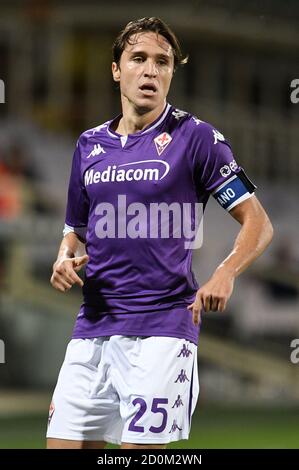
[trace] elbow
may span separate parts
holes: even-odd
[[[264,225],[265,244],[265,247],[267,247],[271,242],[273,238],[274,234],[274,229],[272,224],[268,216],[266,214],[266,217]]]

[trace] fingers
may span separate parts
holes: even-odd
[[[200,322],[200,312],[201,310],[198,305],[194,305],[192,313],[193,322],[195,326],[198,326]]]
[[[88,261],[89,260],[89,256],[88,255],[84,255],[80,257],[73,258],[73,268],[75,271],[79,271]]]
[[[73,286],[62,278],[56,275],[58,274],[54,273],[53,274],[50,281],[53,287],[58,290],[62,292],[66,292],[68,290]]]
[[[208,296],[205,303],[205,307],[206,311],[218,311],[219,309],[219,304],[220,300],[219,297],[210,295],[211,296]]]
[[[217,312],[222,312],[225,310],[227,303],[227,299],[224,295],[223,297],[209,295],[203,299],[203,305],[204,309],[206,312],[211,311]]]
[[[215,311],[223,312],[226,307],[227,300],[225,297],[217,296],[213,296],[212,294],[206,295],[202,292],[198,291],[196,299],[192,304],[187,307],[187,309],[192,311],[194,325],[198,325],[200,322],[200,314],[202,308],[206,312],[212,311],[217,312]]]
[[[223,305],[224,303],[224,299],[219,298],[221,297],[210,295],[206,295],[208,296],[203,296],[203,303],[204,309],[206,312],[211,311],[215,311],[213,312],[220,311],[220,305]]]
[[[76,282],[81,288],[83,286],[83,282],[81,278],[77,275],[76,270],[79,270],[89,259],[87,255],[81,257],[65,259],[60,262],[54,264],[53,273],[51,279],[51,283],[53,287],[62,292],[69,290]]]
[[[206,312],[210,311],[210,309],[211,297],[209,296],[203,296],[203,307],[205,311]]]
[[[202,301],[201,297],[197,294],[195,301],[190,305],[187,308],[192,311],[192,319],[195,326],[198,326],[200,323],[201,318],[200,315],[202,307]]]
[[[202,304],[205,311],[223,312],[225,310],[228,301],[233,291],[234,283],[234,278],[231,274],[223,276],[216,273],[211,277],[209,281],[198,290],[197,295],[201,297]]]
[[[65,280],[66,280],[72,285],[76,283],[81,287],[83,286],[83,282],[81,278],[76,274],[75,270],[69,267],[67,267],[64,274]]]
[[[58,281],[58,285],[62,288],[60,289],[63,289],[63,293],[64,292],[68,290],[72,287],[72,284],[63,279],[60,279],[59,283]]]
[[[221,312],[223,312],[224,311],[226,307],[227,301],[226,299],[221,299],[219,302],[218,306],[218,310]]]

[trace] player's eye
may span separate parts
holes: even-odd
[[[140,56],[135,56],[134,58],[133,56],[133,61],[137,63],[139,63],[143,62],[143,58]]]

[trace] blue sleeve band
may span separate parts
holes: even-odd
[[[255,186],[251,183],[252,186],[249,186],[243,178],[242,179],[237,175],[235,175],[219,186],[212,194],[219,204],[225,209],[229,211],[238,204],[251,196],[254,191]]]

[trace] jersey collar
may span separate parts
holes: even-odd
[[[168,102],[166,105],[161,115],[154,121],[147,126],[143,131],[134,133],[135,134],[128,134],[133,137],[137,137],[141,136],[150,132],[161,124],[161,123],[166,117],[168,113],[171,106]],[[119,139],[123,137],[127,137],[112,130],[112,126],[115,121],[120,119],[122,117],[122,113],[115,118],[111,121],[107,127],[107,132],[110,137]]]

